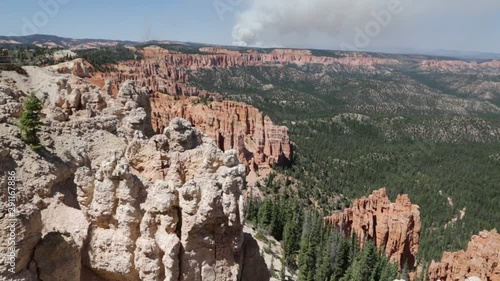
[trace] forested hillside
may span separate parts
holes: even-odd
[[[305,205],[290,194],[290,188],[279,184],[269,177],[265,187],[270,193],[264,201],[257,199],[250,199],[247,216],[251,224],[260,229],[269,233],[282,242],[284,253],[283,261],[291,272],[298,272],[299,280],[310,281],[320,280],[335,281],[362,281],[369,280],[378,281],[393,280],[397,277],[408,278],[408,269],[403,269],[399,274],[397,265],[389,262],[385,255],[376,249],[372,241],[366,241],[364,246],[361,250],[357,236],[346,238],[340,230],[324,226],[322,213],[310,206]],[[285,280],[283,272],[279,280]]]
[[[295,164],[291,169],[278,172],[294,182],[294,191],[288,196],[301,199],[302,204],[322,210],[326,213],[348,207],[354,198],[370,194],[373,190],[386,186],[392,199],[401,193],[409,194],[412,202],[421,206],[422,234],[418,259],[422,264],[433,259],[439,259],[443,251],[463,249],[471,235],[485,229],[500,228],[500,188],[500,112],[497,106],[500,95],[498,76],[490,71],[480,74],[467,72],[441,73],[419,70],[411,63],[391,68],[384,66],[373,70],[352,72],[325,65],[244,67],[229,69],[199,70],[191,84],[206,89],[224,93],[227,98],[239,100],[254,105],[282,124],[289,127],[292,140],[295,144]],[[466,83],[474,83],[474,88]]]
[[[94,66],[96,70],[104,72],[111,71],[115,68],[112,66],[121,61],[134,60],[139,60],[144,56],[140,53],[135,51],[131,48],[122,45],[118,45],[118,46],[102,48],[100,49],[88,49],[76,51],[78,55],[86,60]]]

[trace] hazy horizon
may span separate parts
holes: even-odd
[[[22,36],[34,34],[48,34],[62,37],[135,41],[165,40],[222,45],[232,45],[262,47],[279,47],[394,52],[417,51],[444,51],[500,53],[500,38],[496,35],[500,29],[500,2],[481,0],[474,2],[445,0],[435,3],[428,0],[415,1],[411,0],[306,0],[182,0],[141,2],[129,0],[117,2],[98,2],[94,0],[83,2],[72,0],[41,0],[28,3],[8,1],[0,1],[3,6],[0,21],[0,34],[7,36]]]

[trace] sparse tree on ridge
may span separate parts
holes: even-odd
[[[22,133],[21,137],[23,141],[31,146],[36,151],[40,146],[39,140],[37,134],[42,123],[40,120],[39,114],[42,108],[41,101],[36,97],[35,93],[31,93],[24,102],[24,110],[21,116],[20,121],[20,128]]]

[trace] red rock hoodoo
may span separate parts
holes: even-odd
[[[162,91],[172,95],[201,96],[211,96],[216,97],[220,94],[199,89],[188,85],[189,79],[188,71],[195,71],[199,69],[224,68],[247,66],[281,65],[288,64],[295,64],[299,65],[314,64],[335,65],[337,69],[342,69],[348,71],[362,68],[368,71],[375,69],[377,65],[394,65],[400,63],[396,60],[380,58],[363,54],[355,53],[340,57],[313,56],[309,50],[276,49],[269,53],[260,53],[256,51],[240,52],[213,47],[201,48],[200,53],[194,54],[181,53],[161,48],[157,46],[151,46],[140,50],[144,55],[144,59],[139,61],[129,61],[121,62],[114,66],[118,70],[114,72],[96,73],[92,80],[97,84],[103,84],[105,80],[110,80],[113,87],[114,93],[118,91],[120,85],[127,80],[134,80],[147,87],[154,92]]]
[[[255,171],[276,165],[285,166],[291,164],[292,154],[292,146],[289,140],[287,127],[274,125],[269,117],[265,116],[254,107],[241,103],[229,101],[218,102],[214,101],[207,104],[199,103],[199,98],[182,98],[178,101],[173,97],[161,94],[154,94],[151,98],[153,129],[158,133],[162,132],[164,128],[168,126],[170,120],[176,117],[181,117],[188,120],[202,131],[215,140],[219,148],[223,150],[237,149],[239,160],[247,166],[249,170]]]
[[[411,203],[408,195],[399,195],[394,203],[390,202],[385,188],[375,191],[369,196],[355,200],[352,207],[344,210],[344,211],[325,218],[325,224],[339,227],[349,236],[354,232],[363,241],[367,239],[373,240],[378,248],[382,248],[390,260],[397,263],[402,268],[405,262],[412,268],[415,266],[416,259],[416,255],[418,251],[421,226],[419,206]]]
[[[500,235],[496,229],[489,232],[485,231],[481,232],[477,235],[473,236],[469,243],[466,251],[448,252],[444,253],[440,262],[432,262],[429,268],[429,280],[432,281],[478,280],[491,281],[500,281]]]

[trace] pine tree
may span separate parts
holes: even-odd
[[[330,237],[326,236],[326,241],[323,242],[322,245],[319,245],[317,253],[318,253],[317,262],[317,267],[316,271],[315,280],[324,281],[328,281],[332,272],[331,269],[331,257],[332,245]]]
[[[31,146],[35,150],[39,148],[39,140],[37,134],[42,123],[40,120],[39,114],[42,107],[41,101],[38,99],[34,93],[31,93],[24,102],[24,110],[21,116],[20,121],[20,126],[22,134],[22,140]]]
[[[283,211],[283,207],[281,203],[281,200],[276,200],[275,204],[273,204],[272,209],[272,216],[269,229],[272,236],[279,241],[283,239],[283,222],[284,220],[282,212]]]
[[[305,242],[303,247],[301,247],[302,252],[299,258],[299,270],[300,272],[299,277],[299,281],[314,281],[315,265],[316,264],[315,257],[315,253],[314,248],[309,242]]]
[[[284,228],[283,241],[283,246],[285,254],[285,262],[287,266],[293,269],[296,269],[295,258],[298,253],[300,249],[300,222],[298,218],[294,218],[294,219],[287,222]]]
[[[374,281],[381,280],[381,274],[385,267],[388,263],[388,261],[383,250],[379,250],[378,252],[376,264],[372,272],[370,279],[370,281]]]
[[[376,249],[374,245],[371,241],[365,241],[365,244],[363,249],[361,258],[359,264],[360,272],[359,272],[361,280],[370,280],[371,275],[372,277],[372,272],[374,271],[377,261],[377,254]]]
[[[370,281],[373,276],[371,275],[375,269],[377,262],[377,255],[375,247],[371,242],[366,241],[362,251],[355,255],[352,264],[349,268],[344,276],[341,280],[360,281]],[[350,278],[345,279],[347,275]]]
[[[248,203],[246,213],[246,219],[255,224],[257,224],[258,218],[259,207],[261,203],[261,202],[254,198],[252,193],[250,193],[250,198],[249,196]]]
[[[315,256],[316,258],[314,245],[311,243],[311,239],[315,236],[313,231],[314,229],[314,220],[312,212],[308,212],[305,217],[301,239],[299,259],[299,281],[314,281],[315,263],[316,265]]]
[[[333,271],[331,281],[338,281],[346,272],[349,267],[349,256],[351,251],[349,243],[343,235],[337,233],[338,239],[337,245],[338,246],[334,254],[333,265]]]
[[[342,278],[339,279],[339,281],[350,281],[354,280],[353,277],[353,266],[350,266],[345,273]]]
[[[396,265],[392,263],[385,263],[384,267],[382,269],[379,280],[393,280],[397,277],[398,269]]]
[[[259,226],[267,228],[270,224],[272,222],[273,208],[273,204],[271,200],[270,199],[266,199],[259,209],[258,214],[258,222]]]

